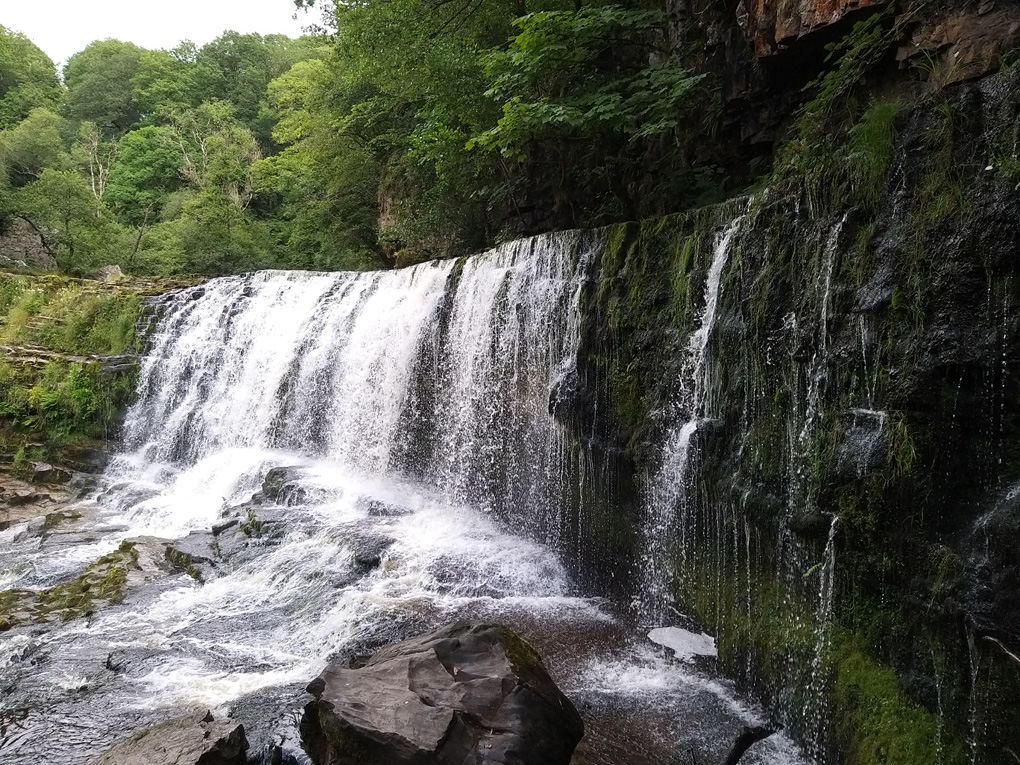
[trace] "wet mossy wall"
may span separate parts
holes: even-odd
[[[704,306],[704,283],[719,232],[738,217],[708,351],[709,417],[697,427],[694,474],[669,534],[675,601],[716,634],[725,670],[762,696],[775,714],[819,759],[843,763],[1003,763],[1020,754],[1020,666],[1008,653],[1020,653],[1020,229],[1020,176],[1016,173],[1020,75],[1014,70],[952,89],[908,108],[876,108],[863,116],[888,132],[889,148],[850,139],[827,155],[779,169],[765,192],[693,213],[612,228],[583,298],[581,373],[586,391],[571,426],[594,455],[610,455],[645,502],[617,501],[600,510],[600,524],[634,545],[661,475],[662,446],[669,432],[690,415],[676,400],[686,349]],[[621,545],[613,565],[633,575],[645,550]]]

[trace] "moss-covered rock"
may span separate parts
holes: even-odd
[[[95,609],[104,605],[121,602],[125,596],[129,570],[139,570],[138,553],[133,542],[124,541],[115,552],[103,556],[88,566],[82,574],[67,582],[38,592],[17,589],[0,592],[0,632],[22,624],[52,621],[64,621],[91,616]]]

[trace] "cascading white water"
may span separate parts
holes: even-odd
[[[390,470],[404,472],[433,485],[451,501],[504,509],[513,504],[530,510],[520,528],[555,515],[561,489],[560,428],[548,414],[550,389],[561,369],[574,366],[577,344],[576,303],[595,239],[583,246],[579,234],[519,241],[467,262],[458,274],[452,261],[392,272],[332,275],[271,272],[222,279],[170,301],[141,371],[138,402],[130,411],[125,429],[129,453],[108,473],[108,478],[135,477],[140,464],[153,480],[183,467],[195,471],[207,460],[217,461],[217,473],[231,472],[221,463],[235,450],[241,462],[254,459],[253,451],[277,450],[334,462],[353,472],[368,475]],[[214,511],[255,488],[248,480],[207,493],[204,510]]]
[[[589,709],[590,765],[658,761],[676,746],[679,729],[702,753],[727,748],[731,735],[722,729],[754,715],[733,703],[726,688],[676,664],[634,636],[596,600],[581,597],[555,552],[567,493],[564,433],[550,403],[577,375],[580,300],[601,238],[567,233],[519,241],[462,262],[431,263],[396,272],[364,274],[261,273],[220,279],[161,299],[140,374],[137,402],[127,415],[125,452],[111,462],[94,503],[86,503],[87,534],[67,540],[13,534],[0,538],[18,564],[2,572],[20,587],[42,587],[129,539],[137,539],[148,583],[134,586],[124,603],[101,608],[90,620],[0,639],[0,671],[18,673],[10,706],[28,710],[15,738],[0,732],[0,749],[10,762],[83,763],[121,736],[195,706],[242,712],[252,704],[286,722],[300,700],[299,690],[330,656],[347,656],[456,618],[494,619],[521,626],[544,654],[559,682]],[[169,543],[210,556],[205,582],[155,572]],[[301,487],[294,501],[250,501],[272,467],[289,467]],[[612,748],[613,722],[601,733],[599,713],[609,722],[635,715],[660,721],[622,753]],[[775,736],[749,762],[798,762],[788,740]],[[291,724],[271,732],[288,755],[302,761]],[[712,271],[704,323],[711,324],[722,264]],[[264,524],[241,535],[238,525],[215,538],[209,528],[226,521]],[[704,353],[710,328],[691,344],[691,354]],[[41,672],[26,664],[34,656],[48,657]],[[365,564],[365,547],[376,550],[376,563]]]
[[[710,414],[711,398],[711,383],[708,360],[709,345],[715,326],[717,309],[721,293],[723,272],[728,262],[733,239],[744,218],[739,216],[717,234],[704,289],[704,307],[689,341],[672,416],[677,425],[668,435],[658,473],[652,480],[647,511],[649,517],[643,528],[643,541],[641,606],[647,618],[656,623],[670,622],[675,615],[673,604],[673,565],[669,553],[673,539],[678,536],[681,554],[681,568],[686,568],[683,558],[688,549],[686,534],[694,527],[687,516],[692,506],[692,445],[699,427]]]

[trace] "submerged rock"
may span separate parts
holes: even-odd
[[[394,539],[387,537],[373,534],[369,532],[358,532],[352,536],[349,542],[352,552],[354,562],[359,568],[370,569],[380,566],[384,553],[394,544]]]
[[[482,624],[458,624],[381,649],[359,668],[331,664],[308,688],[316,698],[306,706],[301,725],[303,745],[316,765],[445,765],[513,763],[523,765],[566,765],[584,731],[583,722],[569,700],[558,690],[533,648],[508,628]]]
[[[355,507],[360,511],[364,512],[371,517],[379,517],[383,518],[407,516],[413,514],[413,510],[409,508],[396,504],[368,497],[359,497],[355,503]]]
[[[216,722],[211,713],[194,714],[166,722],[144,731],[120,742],[94,761],[94,765],[246,765],[247,759],[245,753],[248,748],[243,726],[229,721]]]

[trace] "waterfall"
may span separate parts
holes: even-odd
[[[676,615],[672,593],[674,577],[670,552],[674,539],[679,537],[681,577],[689,573],[685,560],[689,549],[687,534],[695,532],[695,525],[689,516],[694,509],[694,486],[696,466],[695,443],[698,429],[710,415],[711,383],[708,360],[710,340],[714,329],[722,285],[723,272],[730,255],[731,243],[743,220],[739,216],[716,235],[704,289],[704,306],[699,316],[697,329],[690,336],[672,414],[675,425],[665,443],[660,467],[652,483],[643,534],[642,579],[642,610],[651,622],[661,623]]]
[[[511,526],[540,535],[555,529],[562,490],[562,429],[549,414],[550,394],[558,380],[576,369],[578,298],[597,237],[574,234],[518,241],[462,263],[438,262],[394,272],[319,274],[272,271],[221,279],[165,299],[141,370],[137,402],[129,411],[125,427],[128,451],[107,474],[112,481],[135,475],[140,465],[154,482],[212,461],[238,478],[195,500],[193,522],[209,523],[225,504],[235,503],[253,490],[262,465],[276,452],[332,462],[347,472],[368,475],[391,471],[430,484],[451,503],[468,503],[505,514],[521,507]]]
[[[294,727],[299,691],[329,658],[361,657],[383,644],[462,618],[514,624],[537,646],[560,684],[585,712],[590,762],[604,765],[665,761],[680,747],[719,760],[742,725],[764,721],[707,672],[679,662],[636,630],[629,613],[579,585],[579,563],[625,578],[628,565],[598,538],[613,523],[605,468],[570,424],[582,406],[585,300],[590,299],[594,268],[608,247],[604,232],[569,232],[513,242],[471,258],[368,274],[269,271],[218,279],[154,299],[135,401],[125,417],[123,451],[111,460],[94,497],[81,505],[89,534],[48,539],[0,533],[0,547],[16,561],[15,586],[43,588],[128,541],[137,546],[141,570],[123,602],[98,608],[85,627],[72,621],[29,636],[0,637],[0,668],[16,674],[0,695],[5,707],[28,710],[12,743],[0,729],[4,762],[29,765],[46,741],[48,762],[73,765],[90,761],[112,741],[192,708],[214,708],[242,719],[264,761],[274,761],[269,742],[282,747],[286,762],[306,763]],[[684,386],[677,414],[692,430],[711,412],[708,356],[734,222],[720,234],[707,278],[699,327],[686,346]],[[777,735],[760,747],[759,762],[788,765],[802,762],[790,740]],[[39,670],[22,659],[51,651],[60,657]],[[172,550],[195,564],[168,574]],[[67,724],[88,732],[72,740],[63,735]],[[659,643],[677,648],[681,630]],[[621,723],[628,729],[625,751],[619,745]]]

